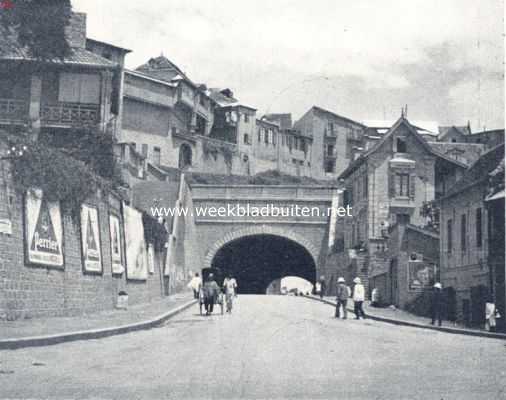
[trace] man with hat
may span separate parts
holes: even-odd
[[[335,318],[340,318],[340,309],[342,306],[343,312],[343,319],[347,319],[347,302],[349,295],[348,288],[345,281],[344,277],[339,277],[337,283],[336,307],[335,314]]]
[[[207,280],[204,284],[203,288],[204,296],[204,303],[206,311],[206,315],[209,315],[213,312],[214,304],[220,292],[220,288],[214,279],[213,273],[210,273]]]
[[[354,306],[354,311],[356,319],[360,318],[361,315],[364,320],[366,318],[365,314],[363,310],[363,303],[365,299],[365,289],[359,277],[357,277],[353,280],[354,284],[353,294]]]
[[[443,297],[442,290],[442,286],[440,282],[436,282],[433,287],[432,299],[431,303],[432,313],[432,319],[431,324],[434,325],[437,318],[438,321],[438,325],[441,326],[442,322],[441,312],[443,299],[441,298]]]

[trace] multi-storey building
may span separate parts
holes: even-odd
[[[304,136],[312,138],[311,164],[311,175],[315,178],[325,178],[336,179],[364,148],[365,144],[364,133],[367,127],[360,123],[344,117],[319,107],[314,106],[309,110],[294,124],[295,129],[301,132]]]
[[[449,317],[469,324],[480,325],[484,323],[484,304],[489,294],[493,294],[500,310],[504,313],[505,294],[504,290],[504,143],[482,155],[465,173],[462,178],[437,200],[440,207],[440,266],[442,283],[447,289],[449,300]],[[490,187],[490,174],[502,169],[502,179],[500,173],[497,187]]]
[[[97,127],[101,131],[116,135],[117,118],[121,110],[121,86],[124,57],[128,50],[86,38],[86,14],[74,13],[66,30],[67,40],[71,48],[70,53],[62,59],[44,60],[33,58],[28,49],[20,47],[15,34],[0,38],[0,126],[5,127],[26,126],[36,135],[48,136],[68,135],[68,129],[90,125]],[[111,57],[104,57],[103,49],[107,49]]]
[[[352,206],[353,218],[342,218],[338,222],[336,253],[329,260],[329,269],[351,279],[356,275],[361,276],[365,282],[388,271],[389,263],[386,244],[388,237],[388,228],[399,222],[416,226],[425,226],[426,220],[420,212],[425,203],[443,194],[446,187],[455,182],[467,166],[441,154],[432,149],[407,119],[402,116],[376,144],[353,161],[341,174],[339,178],[345,190],[344,201]],[[398,268],[408,268],[404,264]]]

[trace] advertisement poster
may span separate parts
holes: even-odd
[[[111,244],[112,266],[112,274],[122,274],[124,271],[124,267],[122,261],[122,254],[120,220],[116,215],[110,214],[109,218],[110,238]]]
[[[35,190],[27,192],[25,203],[25,244],[27,260],[28,263],[46,266],[64,268],[63,249],[63,227],[60,206],[58,202],[49,202],[45,199],[41,190]]]
[[[409,290],[416,290],[429,289],[434,278],[434,264],[429,263],[421,261],[409,261],[408,264],[408,286]]]
[[[98,215],[98,211],[96,207],[86,205],[82,205],[81,210],[81,236],[82,246],[83,264],[85,272],[95,272],[102,273],[102,264],[100,240]]]
[[[147,268],[147,257],[146,244],[144,238],[144,232],[142,220],[142,214],[134,208],[124,205],[123,209],[124,211],[125,236],[126,246],[126,267],[127,279],[136,280],[146,280],[148,275]]]

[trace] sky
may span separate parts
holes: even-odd
[[[437,121],[441,125],[466,125],[469,120],[474,131],[504,127],[504,13],[502,0],[346,0],[255,0],[72,0],[74,10],[88,13],[88,36],[133,50],[127,57],[127,67],[132,69],[162,53],[181,68],[194,82],[204,83],[209,87],[230,88],[241,102],[258,109],[259,116],[269,112],[291,112],[294,118],[299,118],[314,104],[355,120],[394,120],[398,118],[404,105],[408,105],[408,119]]]

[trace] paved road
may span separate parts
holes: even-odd
[[[0,398],[112,398],[116,399],[139,398],[237,399],[241,398],[284,399],[304,398],[313,399],[506,399],[506,347],[504,341],[453,335],[427,330],[395,326],[372,321],[334,320],[331,306],[298,297],[264,296],[240,296],[232,315],[200,317],[195,306],[156,329],[98,340],[68,343],[40,348],[0,351]]]

